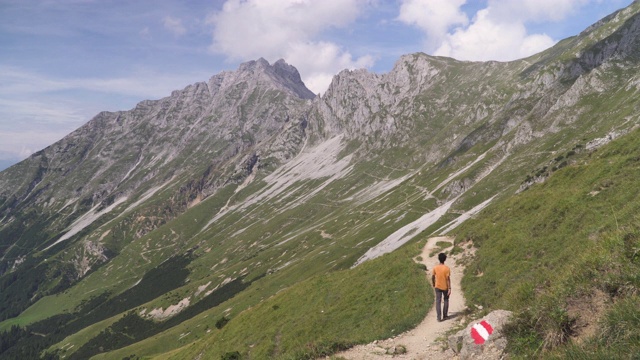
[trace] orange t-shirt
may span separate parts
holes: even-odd
[[[439,264],[432,268],[433,275],[435,276],[435,288],[442,290],[448,290],[448,283],[447,281],[450,277],[450,268],[443,264]]]

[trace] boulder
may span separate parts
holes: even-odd
[[[453,335],[449,336],[448,340],[450,348],[459,355],[459,359],[485,359],[487,360],[503,358],[507,342],[503,330],[504,326],[510,319],[512,312],[504,310],[496,310],[479,320],[472,322],[464,329]]]

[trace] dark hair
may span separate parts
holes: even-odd
[[[440,253],[438,256],[438,258],[440,262],[440,263],[444,263],[447,257],[445,253]]]

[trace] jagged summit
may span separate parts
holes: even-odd
[[[246,62],[241,64],[238,69],[238,73],[247,73],[253,76],[257,74],[263,74],[284,90],[288,90],[297,96],[303,99],[313,99],[316,95],[308,89],[301,79],[301,77],[297,69],[293,66],[285,62],[285,59],[280,59],[272,65],[266,60],[263,58],[258,58],[260,59]]]

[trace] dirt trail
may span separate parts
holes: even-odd
[[[462,315],[465,308],[465,300],[461,290],[460,282],[463,274],[463,267],[457,263],[462,254],[449,257],[445,263],[451,268],[451,280],[452,292],[449,305],[449,321],[437,322],[435,306],[431,308],[426,317],[417,327],[396,337],[364,345],[360,345],[348,350],[334,355],[338,359],[342,358],[352,360],[387,359],[432,359],[455,358],[455,354],[450,350],[443,352],[440,345],[433,343],[447,331],[462,320]],[[430,258],[430,254],[436,247],[436,243],[444,241],[449,242],[453,245],[453,237],[435,237],[429,239],[421,254],[422,261],[427,267],[430,284],[431,269],[438,264],[437,254]],[[405,354],[387,354],[387,349],[393,349],[398,346],[403,346],[407,349]]]

